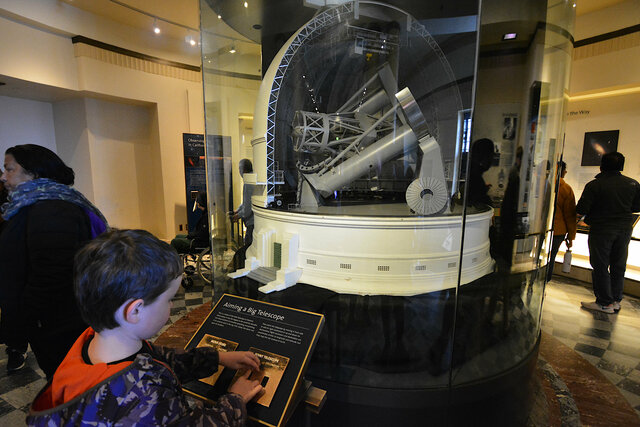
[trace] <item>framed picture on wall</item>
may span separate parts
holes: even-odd
[[[619,137],[619,130],[610,130],[608,131],[586,132],[585,134],[581,165],[582,166],[600,166],[602,155],[616,151]]]

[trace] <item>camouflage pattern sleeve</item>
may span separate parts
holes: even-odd
[[[194,408],[189,407],[179,386],[174,382],[160,376],[150,381],[142,381],[137,383],[137,389],[130,390],[127,401],[135,405],[130,405],[123,417],[118,417],[117,426],[145,425],[184,426],[243,426],[246,420],[246,407],[241,397],[235,394],[228,394],[221,397],[215,404],[199,405]]]
[[[193,380],[210,376],[217,371],[219,362],[218,352],[210,347],[205,347],[195,348],[188,351],[179,350],[166,347],[156,346],[150,344],[156,355],[174,371],[181,382],[185,383]]]

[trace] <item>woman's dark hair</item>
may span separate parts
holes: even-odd
[[[47,178],[62,184],[69,185],[73,185],[75,176],[73,169],[67,166],[57,154],[47,148],[33,144],[24,144],[15,146],[7,149],[5,154],[13,156],[16,162],[28,173],[34,176],[34,178]]]

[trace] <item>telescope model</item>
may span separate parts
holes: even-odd
[[[422,25],[403,12],[381,13],[386,7],[380,3],[360,1],[356,16],[351,2],[321,12],[294,34],[275,56],[261,84],[254,117],[253,159],[255,174],[244,174],[245,182],[256,184],[252,204],[255,222],[253,245],[248,249],[244,268],[228,275],[233,278],[247,275],[262,284],[261,292],[272,292],[303,283],[342,293],[365,295],[413,295],[449,288],[472,281],[490,272],[494,265],[489,253],[488,230],[493,212],[489,209],[466,216],[464,243],[462,237],[462,210],[449,204],[454,180],[446,178],[442,151],[446,148],[453,160],[460,158],[455,138],[438,136],[456,134],[438,129],[456,125],[436,116],[441,110],[420,79],[402,79],[404,62],[415,60],[404,51],[413,45],[433,62],[424,69],[442,70],[437,79],[453,77],[443,53]],[[427,107],[431,110],[427,120],[422,110]],[[463,265],[459,265],[461,248]]]

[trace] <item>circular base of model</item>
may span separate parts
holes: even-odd
[[[247,252],[245,268],[252,269],[263,267],[281,270],[280,278],[289,274],[295,282],[305,283],[342,293],[368,295],[413,295],[450,288],[470,282],[492,271],[493,263],[489,253],[489,228],[492,215],[492,210],[467,215],[463,234],[463,217],[459,215],[425,216],[366,216],[315,214],[267,209],[254,206],[255,227],[253,244]],[[281,289],[292,285],[284,280],[276,285]],[[461,266],[459,265],[461,247],[463,253]]]

